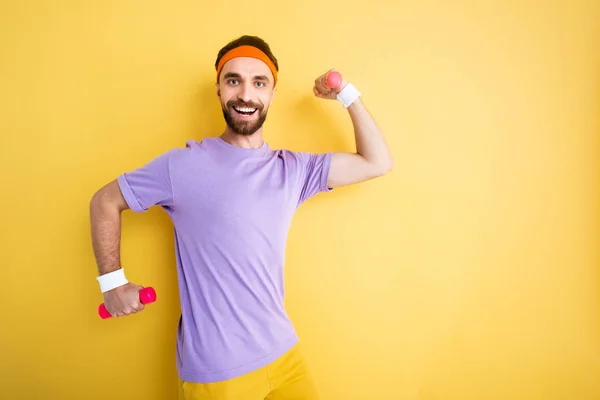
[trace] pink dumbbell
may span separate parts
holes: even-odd
[[[338,88],[341,85],[342,81],[342,77],[340,73],[336,71],[332,71],[327,74],[326,78],[327,86],[332,89]]]
[[[141,289],[139,293],[140,302],[145,305],[146,304],[151,303],[156,301],[156,294],[155,290],[151,287],[146,287],[148,288]],[[98,313],[102,319],[106,319],[111,318],[111,315],[105,307],[104,303],[99,305]]]

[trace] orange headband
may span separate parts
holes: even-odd
[[[277,81],[277,70],[274,64],[266,54],[259,49],[253,46],[245,45],[234,48],[226,53],[220,60],[218,64],[217,71],[217,80],[225,63],[230,60],[237,57],[249,57],[258,59],[264,62],[270,69],[274,77],[275,83],[276,85]]]

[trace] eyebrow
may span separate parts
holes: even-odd
[[[238,73],[233,72],[229,72],[224,75],[224,79],[232,78],[236,78],[241,79],[241,75]],[[270,82],[269,78],[265,75],[257,75],[253,77],[253,79],[263,81]]]

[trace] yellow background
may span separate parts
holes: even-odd
[[[600,399],[600,260],[599,256],[600,8],[598,1],[382,1],[230,2],[178,1],[3,1],[0,7],[1,248],[0,399],[172,399],[176,397],[175,338],[179,310],[170,219],[158,208],[141,215],[126,211],[123,216],[122,260],[131,281],[156,288],[159,301],[132,317],[101,321],[95,313],[101,300],[89,229],[89,199],[100,186],[186,140],[219,135],[225,126],[214,90],[214,61],[221,46],[243,33],[260,35],[270,43],[281,64],[279,92],[268,116],[264,133],[271,146],[311,151],[354,150],[350,120],[340,103],[313,98],[312,80],[330,68],[337,68],[363,92],[363,100],[383,130],[396,162],[394,171],[382,178],[316,197],[299,209],[290,232],[286,271],[287,304],[325,399],[515,400]]]

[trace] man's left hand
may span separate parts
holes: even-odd
[[[315,96],[325,99],[329,99],[336,100],[337,96],[346,85],[347,84],[346,80],[342,77],[342,81],[340,85],[336,88],[329,88],[327,84],[326,78],[328,73],[334,71],[334,69],[331,69],[325,73],[317,78],[314,85],[313,90]]]

